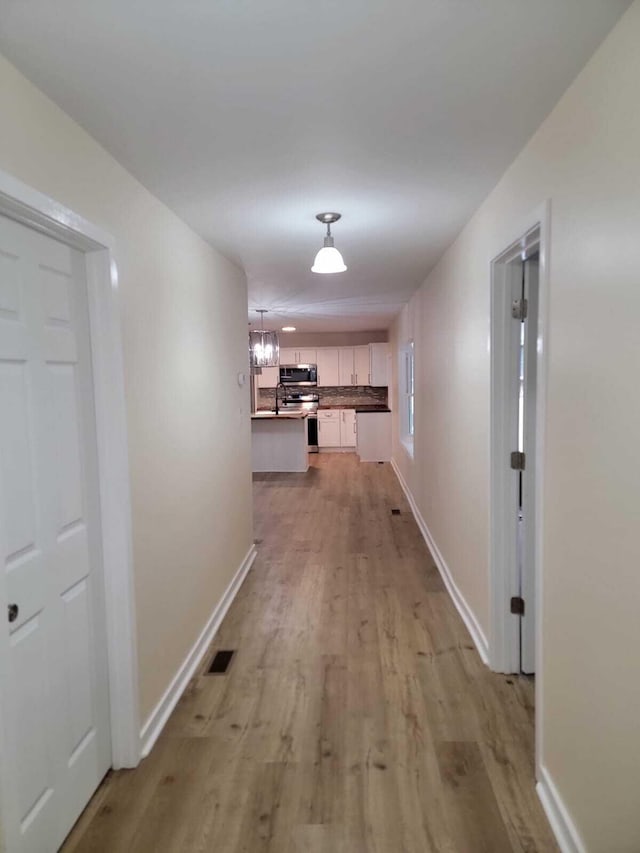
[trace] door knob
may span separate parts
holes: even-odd
[[[19,607],[17,603],[12,603],[8,605],[8,620],[10,623],[15,621],[18,617],[19,611]]]

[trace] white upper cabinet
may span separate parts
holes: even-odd
[[[281,365],[298,364],[297,355],[297,351],[292,348],[288,348],[280,347],[279,361]]]
[[[383,387],[389,385],[389,343],[371,343],[367,345],[352,347],[324,347],[319,349],[280,347],[280,365],[316,364],[318,371],[318,385],[326,387],[345,386],[366,386]],[[278,381],[277,369],[265,368],[262,375],[258,379],[258,387],[274,388]]]
[[[339,348],[339,386],[353,386],[355,382],[354,355],[354,347]]]
[[[326,386],[324,387],[337,386],[340,384],[339,363],[339,353],[337,348],[317,349],[317,368],[318,376],[317,381],[319,386]]]
[[[257,382],[258,388],[275,388],[279,381],[279,367],[262,367],[262,373],[257,376]]]
[[[354,385],[359,386],[366,386],[371,384],[370,379],[371,368],[370,367],[370,351],[368,345],[360,346],[354,348]]]
[[[284,365],[299,364],[315,364],[317,355],[316,349],[304,348],[299,348],[280,347],[280,364]]]
[[[390,381],[389,370],[389,343],[369,343],[370,361],[370,385],[376,387],[388,386]]]
[[[302,364],[317,364],[317,351],[318,350],[314,349],[305,348],[297,350],[298,358],[297,363]]]
[[[387,385],[387,360],[388,344],[372,344],[361,346],[340,348],[338,352],[339,356],[339,386],[352,386]],[[372,361],[375,352],[375,369]],[[380,348],[384,348],[384,353]]]

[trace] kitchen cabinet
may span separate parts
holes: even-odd
[[[297,363],[302,364],[317,364],[317,349],[302,348],[302,349],[297,350],[298,359]]]
[[[340,385],[339,376],[339,353],[337,348],[317,349],[317,368],[318,376],[317,381],[319,386],[334,387]]]
[[[280,347],[279,360],[281,365],[297,364],[297,352],[295,349],[291,348]]]
[[[389,343],[371,343],[363,346],[347,347],[300,348],[280,347],[280,364],[316,364],[318,369],[318,385],[326,387],[344,386],[348,387],[363,386],[386,387],[390,383],[389,354]],[[259,387],[274,387],[276,383],[270,373],[259,383]]]
[[[374,387],[381,387],[388,386],[390,381],[389,370],[389,343],[369,343],[370,363],[370,379],[369,384]]]
[[[258,388],[275,388],[279,381],[279,367],[262,367],[262,373],[257,376],[257,384]]]
[[[340,447],[355,447],[357,443],[356,413],[354,409],[345,409],[340,411]]]
[[[354,409],[331,409],[333,410],[318,411],[318,447],[351,448],[356,448],[357,434],[356,414]]]
[[[315,364],[317,350],[308,348],[296,348],[280,347],[280,364],[284,365],[297,364]]]
[[[370,354],[369,345],[359,346],[354,348],[354,385],[359,386],[371,385],[369,375],[371,371],[370,366]]]
[[[392,431],[391,412],[374,412],[357,413],[357,452],[362,462],[379,462],[390,461],[391,457]]]
[[[338,352],[339,358],[339,386],[367,386],[373,384],[371,377],[372,370],[370,345],[339,348]],[[378,363],[380,356],[376,353],[377,379],[382,375]],[[383,363],[386,368],[386,359]]]
[[[340,410],[318,411],[318,447],[340,447],[341,435]]]
[[[352,386],[354,383],[354,358],[353,347],[349,347],[345,348],[339,348],[338,352],[339,360],[339,386]]]

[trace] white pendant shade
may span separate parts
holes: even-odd
[[[346,271],[347,267],[344,263],[341,253],[336,248],[329,246],[325,246],[320,249],[315,258],[314,263],[311,269],[314,273],[329,274]]]
[[[330,226],[341,218],[341,214],[337,213],[328,212],[315,215],[317,219],[327,226],[327,233],[324,239],[323,247],[317,254],[311,268],[312,272],[322,274],[332,274],[346,271],[347,267],[344,262],[341,254],[334,246],[334,241],[331,233]]]

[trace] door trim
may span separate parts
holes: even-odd
[[[113,768],[134,767],[140,762],[138,683],[131,527],[131,509],[123,357],[118,299],[118,278],[113,238],[107,233],[54,200],[0,170],[0,213],[85,253],[94,391],[106,619],[112,762]]]
[[[489,659],[491,668],[498,672],[512,672],[519,669],[516,623],[505,605],[507,593],[514,588],[517,567],[507,561],[509,550],[509,529],[505,522],[508,509],[506,505],[505,471],[509,474],[506,461],[511,450],[508,433],[505,427],[507,374],[505,362],[505,347],[508,340],[509,306],[505,305],[507,265],[517,254],[523,238],[539,228],[539,292],[536,366],[537,370],[535,482],[535,573],[536,577],[535,632],[536,664],[535,699],[536,778],[540,780],[543,721],[543,563],[543,488],[548,348],[549,262],[551,202],[547,200],[528,215],[515,227],[511,227],[497,243],[496,249],[491,255],[491,338],[490,509],[490,592]]]

